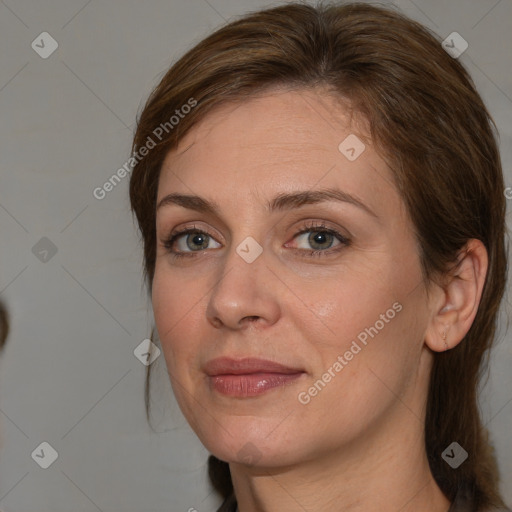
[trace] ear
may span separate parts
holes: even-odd
[[[462,340],[469,330],[477,313],[488,268],[488,257],[486,248],[480,240],[471,239],[458,254],[458,265],[454,273],[446,276],[443,286],[436,285],[430,301],[431,316],[425,335],[425,342],[430,349],[437,352],[445,351],[455,347]]]

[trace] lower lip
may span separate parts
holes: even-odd
[[[303,372],[293,374],[261,373],[237,375],[229,374],[212,376],[208,377],[212,386],[216,391],[225,395],[236,397],[250,397],[259,395],[271,389],[287,385],[302,376]]]

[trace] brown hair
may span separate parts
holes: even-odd
[[[6,341],[9,331],[9,320],[7,311],[3,303],[0,301],[0,352],[5,345]]]
[[[168,121],[174,112],[193,98],[197,106],[171,126],[144,158],[137,158],[130,181],[130,201],[141,231],[144,248],[144,275],[151,293],[156,251],[155,212],[159,174],[164,157],[197,122],[215,107],[228,102],[241,101],[272,86],[303,88],[326,86],[341,100],[348,100],[352,109],[368,121],[372,142],[388,164],[415,228],[425,282],[451,271],[461,249],[470,238],[482,240],[488,252],[489,267],[477,315],[467,335],[453,350],[435,354],[429,389],[425,429],[426,449],[432,474],[450,501],[463,485],[471,490],[478,510],[491,506],[504,506],[499,493],[497,464],[478,410],[478,383],[488,363],[488,352],[495,334],[497,315],[504,289],[507,271],[505,244],[505,200],[501,164],[492,120],[465,68],[444,50],[438,37],[420,24],[391,9],[361,3],[308,5],[292,3],[249,14],[225,25],[192,48],[173,65],[150,96],[139,118],[133,144],[134,155],[155,136],[155,128]],[[209,457],[209,473],[212,484],[225,497],[233,491],[228,463]],[[467,460],[454,471],[440,455],[455,440],[470,454]],[[149,368],[146,383],[146,411],[149,419]]]

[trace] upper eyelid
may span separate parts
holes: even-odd
[[[333,203],[340,205],[355,205],[351,200],[340,200],[324,199],[322,200],[305,202],[293,207],[287,207],[283,209],[294,218],[293,224],[309,217],[314,217],[317,215],[337,215],[341,213],[344,215],[353,215],[350,210],[345,211],[331,210]],[[188,214],[194,212],[206,217],[206,223],[209,217],[224,230],[230,231],[229,226],[215,208],[212,212],[208,207],[193,207],[188,201],[202,201],[202,198],[195,196],[189,196],[177,194],[170,194],[160,201],[159,205],[164,211],[168,208],[172,209],[178,207]],[[161,213],[157,209],[156,224],[164,226],[174,218],[176,217]],[[358,201],[354,202],[358,204],[361,204],[362,208],[357,208],[361,211],[366,211],[381,225],[381,219],[372,211],[367,209]],[[182,199],[165,201],[173,196],[178,196],[178,198],[184,198],[185,203],[181,204]],[[329,189],[326,191],[319,191],[320,195],[330,194]],[[280,211],[281,207],[273,207],[273,210]],[[342,229],[348,233],[350,239],[350,232],[344,228]],[[274,226],[282,221],[274,222]]]
[[[333,235],[341,244],[348,244],[351,242],[351,238],[341,233],[339,229],[330,228],[327,226],[309,226],[302,229],[295,233],[292,239],[293,240],[306,233],[315,231],[322,232],[326,232]]]
[[[306,221],[299,230],[294,233],[294,237],[305,232],[316,229],[320,231],[324,230],[327,231],[339,232],[340,230],[334,227],[331,227],[323,221]],[[198,232],[207,234],[213,237],[210,233],[208,229],[203,228],[192,223],[191,225],[186,224],[178,229],[174,229],[170,231],[167,235],[163,235],[166,239],[183,234],[190,230],[198,231]],[[345,238],[349,238],[349,236],[344,236]]]

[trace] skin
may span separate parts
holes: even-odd
[[[161,169],[157,204],[169,193],[194,194],[218,203],[220,215],[201,213],[172,203],[157,209],[157,254],[152,296],[155,319],[173,389],[183,414],[205,447],[220,459],[229,462],[240,512],[307,511],[448,511],[450,504],[431,477],[424,448],[425,401],[434,352],[453,348],[468,331],[476,313],[487,268],[486,250],[478,240],[469,241],[457,275],[441,285],[429,284],[429,291],[422,279],[418,248],[410,219],[393,181],[391,172],[365,134],[365,124],[324,91],[272,89],[241,104],[228,104],[210,113],[181,140],[179,146],[168,154]],[[299,380],[252,398],[229,398],[212,389],[202,367],[209,360],[220,356],[265,358],[305,370]],[[374,212],[375,216],[348,202],[330,201],[269,213],[264,204],[278,194],[335,187],[353,195]],[[298,393],[306,391],[325,374],[365,328],[373,326],[398,301],[402,307],[350,361],[305,405],[298,400]],[[192,225],[211,236],[205,247],[193,252],[194,235],[183,235],[172,248],[196,255],[174,260],[164,243],[171,231]],[[351,241],[347,246],[334,238],[321,242],[320,249],[331,254],[312,257],[306,251],[320,248],[310,238],[323,229],[314,228],[305,235],[295,235],[314,221],[336,229]],[[349,134],[356,134],[367,146],[357,159],[349,161],[337,147]],[[235,250],[250,235],[264,250],[256,260],[248,264]]]

